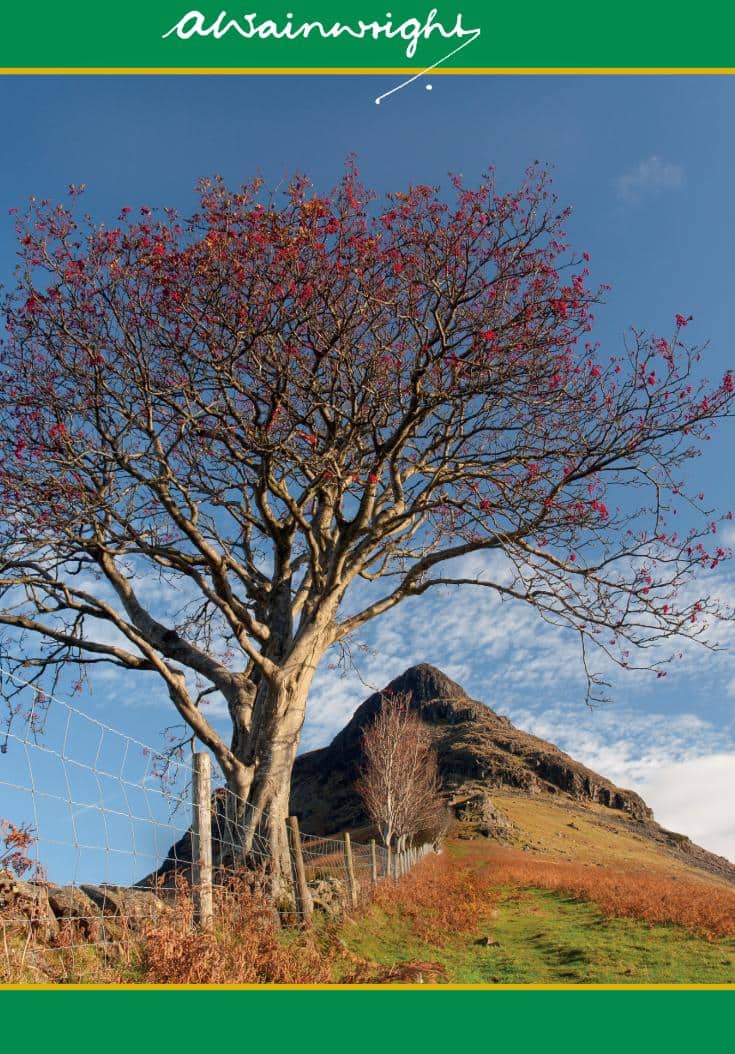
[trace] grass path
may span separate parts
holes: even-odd
[[[494,884],[492,862],[475,851],[469,861],[465,847],[451,847],[436,876],[430,877],[431,861],[423,874],[388,891],[355,922],[345,924],[342,937],[350,952],[409,979],[422,970],[405,964],[424,964],[425,979],[459,983],[614,983],[653,984],[735,983],[735,935],[711,939],[677,924],[656,925],[639,919],[605,914],[594,902],[556,890]],[[463,908],[452,919],[452,900],[464,896]]]

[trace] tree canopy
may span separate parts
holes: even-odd
[[[114,226],[80,215],[78,187],[67,205],[35,200],[17,219],[19,256],[15,285],[5,304],[7,332],[0,353],[0,620],[5,664],[24,664],[33,680],[68,664],[106,663],[159,675],[180,715],[217,757],[226,776],[244,797],[261,794],[263,810],[289,774],[314,670],[328,647],[350,639],[373,617],[440,584],[480,585],[522,602],[580,635],[592,699],[600,680],[588,658],[591,644],[623,666],[660,641],[696,635],[716,605],[689,587],[694,574],[728,557],[701,495],[685,493],[684,470],[717,419],[731,412],[733,373],[710,384],[697,376],[701,349],[685,341],[689,317],[677,314],[666,337],[634,330],[624,347],[605,353],[592,339],[594,309],[605,289],[590,287],[588,256],[572,251],[563,232],[569,211],[557,206],[546,171],[532,167],[517,191],[501,191],[491,169],[473,189],[454,178],[452,194],[419,184],[378,201],[350,163],[334,190],[321,194],[300,177],[273,194],[258,179],[231,191],[220,178],[201,181],[197,211],[184,221],[172,209],[124,208]],[[201,703],[214,691],[225,696],[234,727],[226,743],[207,719]],[[503,574],[478,579],[462,572],[462,559],[480,551],[503,554]],[[151,582],[167,587],[168,611],[152,601]],[[693,526],[676,533],[678,507]],[[659,652],[645,663],[661,671]]]

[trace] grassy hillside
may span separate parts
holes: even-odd
[[[675,845],[663,847],[636,830],[636,824],[601,807],[498,794],[492,799],[515,824],[509,846],[483,839],[449,841],[443,855],[427,863],[394,888],[386,888],[358,920],[343,927],[342,940],[358,960],[379,964],[381,978],[459,983],[735,983],[735,887],[692,866]]]
[[[697,866],[697,858],[685,849],[690,840],[682,836],[646,827],[627,814],[592,803],[580,804],[564,798],[532,797],[492,792],[493,801],[514,824],[515,836],[509,840],[518,847],[528,847],[532,852],[597,866],[623,867],[673,876],[684,875],[695,876],[702,880],[716,880],[715,876]],[[656,838],[665,832],[666,838]]]
[[[349,950],[362,960],[380,964],[379,979],[441,981],[452,983],[735,983],[735,895],[723,890],[726,901],[711,912],[711,893],[706,883],[686,887],[686,911],[679,911],[679,922],[654,923],[644,913],[669,891],[655,879],[641,882],[640,903],[633,897],[610,906],[605,879],[615,872],[592,870],[586,890],[578,881],[574,892],[538,886],[540,875],[531,870],[519,881],[510,882],[502,867],[507,850],[468,853],[460,846],[450,844],[444,861],[430,861],[369,909],[355,924],[346,924],[342,936]],[[470,917],[458,919],[442,905],[442,900],[462,897],[468,871],[478,876],[478,890]],[[723,914],[730,918],[724,935],[712,931],[721,926]],[[670,913],[677,916],[676,903]]]

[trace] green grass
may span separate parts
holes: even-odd
[[[731,939],[709,942],[677,926],[652,926],[630,919],[606,918],[595,907],[545,890],[504,890],[498,908],[498,918],[483,926],[476,935],[458,935],[439,948],[416,939],[410,924],[373,908],[342,934],[345,942],[352,952],[388,967],[412,960],[432,961],[443,964],[449,983],[605,983],[660,984],[735,983],[735,941]],[[477,937],[490,936],[499,942],[496,947],[477,945]]]

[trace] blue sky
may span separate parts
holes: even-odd
[[[271,184],[299,168],[323,188],[338,179],[346,156],[355,151],[363,179],[380,191],[400,188],[410,181],[444,183],[450,170],[472,182],[490,164],[496,165],[501,182],[512,187],[536,158],[552,166],[560,200],[575,207],[569,229],[572,242],[592,256],[593,278],[613,284],[607,305],[598,312],[597,336],[612,353],[630,324],[669,334],[675,311],[696,316],[687,335],[710,342],[705,371],[716,378],[735,363],[732,335],[735,209],[731,188],[735,159],[735,79],[724,77],[432,77],[430,92],[420,80],[376,107],[373,98],[394,85],[395,78],[357,77],[247,77],[3,78],[4,163],[0,171],[0,279],[8,281],[14,254],[11,209],[30,195],[60,197],[70,182],[87,184],[86,206],[99,219],[112,219],[123,205],[168,205],[188,209],[197,177],[219,172],[232,184],[261,172]],[[363,697],[415,661],[431,661],[453,675],[474,695],[618,781],[643,792],[661,820],[735,859],[735,825],[727,802],[735,776],[735,664],[726,649],[721,656],[688,652],[678,672],[656,685],[633,676],[619,683],[614,706],[590,714],[585,708],[574,643],[540,627],[532,612],[501,607],[489,597],[452,595],[399,608],[365,634],[370,650],[357,657],[359,672],[341,678],[325,664],[315,685],[304,741],[311,747],[329,740]],[[76,704],[111,725],[154,745],[172,717],[165,701],[130,677],[97,677],[92,697],[78,697]],[[730,472],[733,426],[721,426],[695,473],[709,500],[724,509],[735,505]],[[735,603],[735,576],[725,569],[715,584],[725,598]],[[79,750],[90,752],[96,732],[79,732]],[[38,779],[52,780],[41,758]]]

